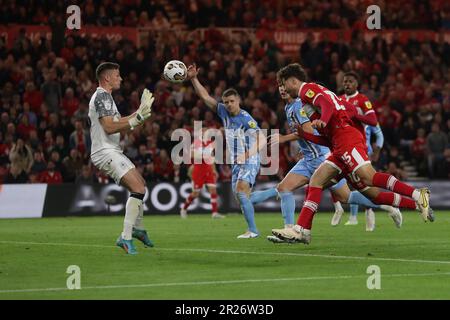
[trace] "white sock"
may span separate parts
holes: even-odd
[[[143,222],[143,218],[144,206],[143,204],[139,206],[139,214],[135,221],[134,228],[140,230],[145,230],[145,228]]]
[[[416,202],[419,201],[420,197],[420,191],[416,189],[413,191],[412,197]]]
[[[140,212],[140,207],[142,207],[142,200],[133,197],[129,197],[126,204],[126,212],[124,221],[124,225],[122,234],[122,238],[125,240],[131,240],[132,238],[132,229]]]
[[[338,201],[333,203],[334,205],[335,211],[344,211],[344,210],[340,202]]]

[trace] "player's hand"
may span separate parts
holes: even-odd
[[[319,119],[315,120],[314,119],[311,123],[312,127],[316,129],[323,129],[326,125],[327,124],[323,121]]]
[[[138,108],[137,114],[141,116],[144,120],[148,119],[151,115],[151,108],[154,101],[154,99],[153,95],[148,89],[144,89],[143,93],[141,97],[141,103],[139,109]]]
[[[187,78],[190,80],[197,77],[197,76],[199,72],[199,67],[198,69],[195,63],[192,63],[194,64],[188,66],[187,71]]]
[[[151,116],[151,108],[154,101],[154,97],[152,93],[147,89],[144,89],[143,93],[141,97],[141,103],[138,109],[134,115],[134,116],[130,118],[129,122],[131,129],[133,129],[138,126],[140,125],[147,119]]]
[[[280,142],[280,134],[273,134],[268,137],[269,142],[268,140],[268,146],[275,145],[279,144]]]
[[[304,131],[302,125],[298,124],[296,124],[296,129],[297,135],[301,138],[305,137],[304,136]]]

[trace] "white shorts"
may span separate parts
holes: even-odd
[[[121,152],[114,150],[109,149],[97,152],[91,156],[92,163],[100,170],[104,172],[113,179],[119,186],[121,178],[128,172],[136,166]]]

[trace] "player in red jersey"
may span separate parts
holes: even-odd
[[[192,185],[193,190],[184,203],[180,212],[180,216],[183,218],[187,218],[187,210],[191,203],[198,197],[203,186],[206,185],[211,198],[210,198],[212,209],[212,218],[222,218],[226,217],[218,213],[217,194],[216,186],[217,178],[217,173],[214,164],[214,156],[212,155],[214,147],[214,142],[209,139],[204,141],[204,135],[207,129],[208,128],[202,128],[202,134],[199,139],[195,139],[191,147],[191,155],[194,161],[191,167],[192,169]]]
[[[339,96],[340,99],[348,102],[346,110],[355,127],[360,131],[364,138],[366,140],[367,138],[366,126],[376,126],[378,123],[378,119],[370,101],[366,96],[358,91],[358,76],[355,72],[351,71],[344,74],[343,83],[345,94]],[[373,231],[375,227],[375,215],[372,208],[366,208],[365,217],[366,215],[366,231]],[[339,224],[344,211],[341,205],[333,198],[335,208],[339,208],[342,210],[336,210],[331,221],[331,225],[335,226]],[[359,205],[351,204],[350,209],[351,214],[345,225],[355,225],[359,222],[357,220],[358,206]],[[367,147],[370,143],[370,141],[366,141],[366,145]],[[369,157],[372,153],[368,150]],[[380,133],[381,129],[378,128]]]
[[[294,228],[278,229],[273,229],[272,233],[277,237],[293,243],[300,242],[310,244],[311,237],[312,220],[320,202],[323,188],[327,186],[336,175],[344,174],[352,178],[350,182],[358,190],[366,195],[368,189],[372,194],[368,195],[376,204],[385,204],[409,208],[414,205],[420,212],[424,221],[434,221],[432,211],[429,205],[430,192],[427,188],[417,189],[398,180],[390,174],[376,172],[369,161],[365,140],[360,131],[355,128],[346,111],[347,102],[343,101],[328,89],[315,83],[306,83],[306,73],[299,64],[291,64],[279,70],[278,75],[284,84],[287,92],[294,98],[299,97],[304,104],[309,104],[321,114],[320,119],[315,119],[311,123],[323,136],[324,144],[329,143],[332,152],[325,162],[315,171],[310,181],[308,195],[305,201],[297,222]],[[367,188],[371,186],[390,190],[394,192],[381,192],[376,188]],[[357,119],[362,118],[358,114]],[[373,193],[377,193],[376,197]]]

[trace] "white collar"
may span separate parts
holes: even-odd
[[[354,97],[358,95],[359,93],[357,89],[356,92],[353,94],[349,96],[346,94],[345,95],[346,99],[349,99]]]

